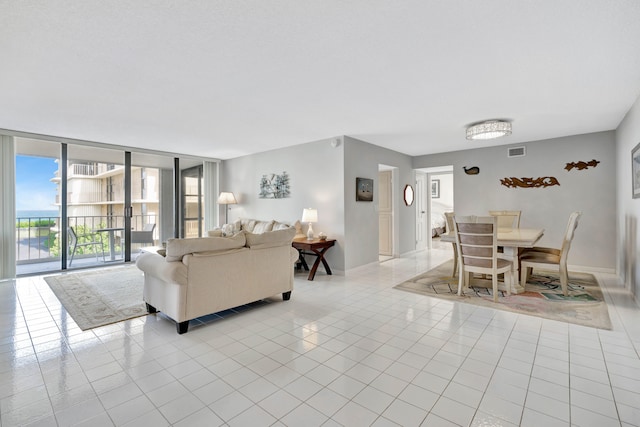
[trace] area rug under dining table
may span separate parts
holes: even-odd
[[[562,294],[558,273],[547,271],[535,271],[527,281],[524,293],[507,295],[501,291],[497,303],[493,303],[491,280],[477,276],[472,277],[469,290],[462,296],[457,296],[458,277],[452,278],[453,261],[449,261],[425,273],[419,275],[394,287],[397,289],[443,299],[519,313],[581,325],[603,329],[612,329],[606,302],[597,281],[592,274],[569,272],[569,294],[567,298]]]
[[[68,313],[82,330],[86,330],[146,315],[146,307],[142,299],[143,291],[143,272],[134,266],[124,266],[112,268],[70,273],[44,277],[44,279],[60,301]]]

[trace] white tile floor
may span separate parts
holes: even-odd
[[[192,322],[188,334],[177,336],[174,324],[161,316],[152,315],[84,332],[79,330],[40,276],[0,282],[0,426],[136,425],[215,426],[361,426],[640,426],[640,309],[618,285],[614,276],[597,274],[605,292],[614,331],[599,330],[425,297],[392,289],[393,285],[431,268],[450,257],[450,248],[412,255],[359,269],[345,276],[319,274],[309,283],[304,273],[297,274],[291,301],[277,299],[225,317],[211,316],[204,323]]]

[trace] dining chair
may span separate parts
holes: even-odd
[[[490,216],[495,216],[497,219],[497,228],[519,228],[520,224],[521,210],[490,210],[489,213]]]
[[[498,302],[498,274],[504,273],[506,291],[509,296],[513,280],[513,263],[509,260],[498,258],[497,245],[497,217],[461,216],[455,216],[454,225],[458,255],[459,269],[458,296],[462,296],[462,289],[468,289],[471,273],[490,274],[492,279],[493,296],[494,302]]]
[[[96,256],[96,261],[98,261],[98,256],[99,254],[95,247],[99,246],[102,252],[103,262],[105,259],[104,245],[103,243],[101,234],[92,232],[87,233],[77,234],[73,227],[68,227],[69,243],[70,253],[69,266],[70,268],[77,249],[83,247],[92,247]]]
[[[454,212],[445,212],[444,214],[446,219],[447,229],[447,233],[453,235],[454,233],[454,216],[455,216]],[[458,260],[457,245],[455,242],[451,242],[452,244],[454,256],[453,254],[453,268],[452,277],[455,277],[458,269]]]
[[[568,280],[567,259],[571,244],[582,213],[577,211],[570,214],[562,245],[560,249],[544,247],[535,247],[525,250],[519,257],[521,276],[521,286],[525,287],[527,281],[534,268],[553,271],[559,273],[562,291],[564,296],[568,296]]]

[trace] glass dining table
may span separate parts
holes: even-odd
[[[497,232],[497,245],[504,248],[504,252],[500,254],[500,258],[508,259],[513,262],[514,279],[511,288],[511,293],[517,294],[525,291],[524,284],[519,284],[520,275],[519,271],[518,252],[519,248],[530,248],[534,246],[544,234],[544,229],[532,228],[499,228]],[[456,243],[455,233],[450,232],[441,235],[441,241],[444,242]],[[501,286],[504,291],[504,284],[499,284],[500,289]]]

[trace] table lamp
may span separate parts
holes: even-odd
[[[314,236],[313,234],[312,223],[317,222],[318,218],[317,209],[311,208],[304,208],[301,222],[308,222],[309,224],[307,234],[307,239],[312,240]]]
[[[237,204],[237,202],[232,192],[221,192],[217,201],[219,205],[220,204],[225,205],[233,204]],[[228,206],[225,206],[225,224],[229,223],[228,222]]]

